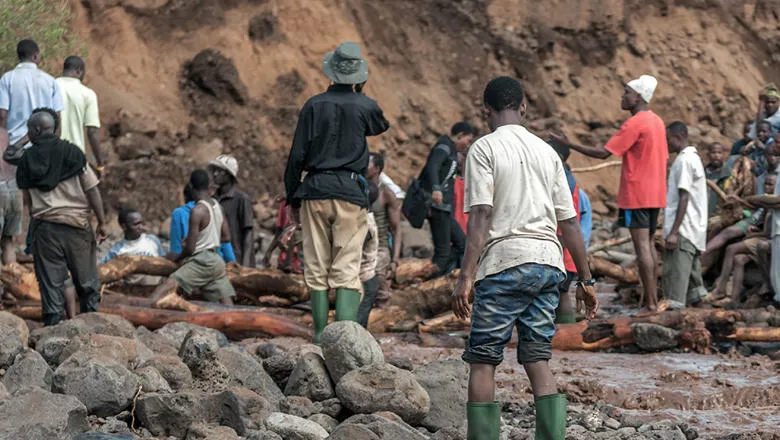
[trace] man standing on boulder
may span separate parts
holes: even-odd
[[[559,286],[565,277],[562,247],[555,230],[560,227],[562,240],[572,254],[578,273],[576,299],[585,304],[587,320],[593,318],[598,307],[583,240],[562,162],[553,148],[521,126],[526,110],[523,92],[518,81],[509,77],[500,77],[491,81],[485,89],[483,100],[491,133],[481,138],[471,146],[466,161],[464,207],[469,212],[467,241],[463,264],[453,296],[453,311],[461,320],[471,315],[471,329],[463,360],[471,364],[467,405],[468,440],[499,440],[501,403],[494,401],[496,366],[502,362],[504,350],[516,325],[519,337],[517,355],[530,380],[536,403],[536,440],[564,440],[566,428],[566,395],[557,393],[556,384],[548,363],[552,353],[552,339],[555,332],[555,312],[559,299]],[[476,280],[473,311],[469,305],[469,294]]]
[[[357,43],[345,42],[323,58],[323,72],[332,81],[327,91],[309,99],[301,110],[284,178],[288,203],[293,209],[293,217],[302,224],[304,255],[304,280],[310,292],[315,342],[319,342],[320,335],[327,323],[329,306],[328,289],[336,289],[336,320],[356,320],[361,297],[361,282],[359,276],[362,248],[367,231],[368,185],[364,176],[368,165],[368,152],[366,136],[375,136],[387,131],[389,125],[377,103],[362,93],[356,93],[354,85],[361,91],[368,78],[368,68]]]
[[[629,228],[637,256],[640,277],[647,304],[647,312],[653,313],[657,311],[657,279],[656,275],[657,259],[654,243],[654,238],[660,209],[666,207],[666,171],[668,156],[665,126],[663,120],[647,107],[657,86],[657,79],[648,75],[644,75],[625,84],[621,102],[621,108],[631,112],[632,116],[626,120],[617,134],[612,137],[604,147],[591,147],[575,144],[565,136],[552,135],[554,140],[590,157],[605,159],[612,154],[622,157],[622,167],[618,197],[619,216],[618,221],[620,226]]]

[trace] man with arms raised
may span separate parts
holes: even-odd
[[[556,152],[546,143],[521,126],[526,108],[520,83],[509,77],[499,77],[489,83],[484,92],[484,105],[487,112],[488,124],[493,131],[473,144],[466,159],[465,210],[469,211],[467,242],[462,269],[453,296],[453,310],[462,320],[471,315],[471,329],[463,360],[471,364],[467,406],[468,440],[499,440],[501,403],[494,401],[496,366],[502,362],[504,349],[509,342],[515,325],[519,336],[517,356],[529,377],[536,402],[536,439],[564,439],[566,428],[566,396],[558,393],[548,362],[552,353],[552,339],[555,332],[555,312],[559,299],[559,285],[565,278],[562,247],[555,230],[560,227],[563,241],[572,254],[578,271],[577,300],[585,302],[587,319],[594,317],[598,305],[582,236],[562,163]],[[476,280],[473,311],[468,304],[468,295]]]

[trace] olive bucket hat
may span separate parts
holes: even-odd
[[[367,64],[362,56],[360,47],[357,43],[351,42],[345,42],[340,44],[334,52],[330,52],[325,55],[323,59],[323,71],[328,78],[338,84],[360,84],[366,82],[368,78],[368,69]]]

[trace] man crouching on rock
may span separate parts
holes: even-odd
[[[555,310],[559,301],[559,284],[565,280],[562,246],[556,236],[556,226],[560,227],[564,242],[574,258],[579,277],[576,296],[579,310],[584,302],[587,319],[594,318],[598,305],[582,236],[562,163],[553,148],[521,126],[527,108],[519,81],[509,77],[499,77],[488,83],[483,96],[488,125],[493,132],[474,142],[467,156],[465,170],[465,211],[469,213],[466,249],[462,269],[453,296],[453,311],[459,318],[465,319],[471,314],[471,328],[468,343],[462,359],[471,365],[467,406],[468,440],[499,440],[501,403],[494,401],[495,383],[494,379],[495,367],[503,361],[503,354],[516,324],[519,336],[517,355],[530,380],[536,403],[536,439],[564,439],[566,428],[566,395],[557,393],[556,383],[548,364],[552,351],[552,339],[555,333]],[[472,311],[468,296],[475,281],[475,297]]]

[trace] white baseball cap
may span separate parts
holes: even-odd
[[[233,156],[226,154],[222,154],[215,159],[209,161],[209,165],[225,170],[235,178],[238,179],[238,165],[237,161]]]
[[[646,103],[650,103],[658,83],[657,79],[650,75],[641,75],[638,79],[630,80],[626,85],[639,94],[643,98]]]

